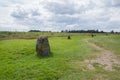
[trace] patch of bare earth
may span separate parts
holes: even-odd
[[[100,50],[100,54],[97,55],[97,58],[89,60],[87,60],[83,61],[87,64],[88,69],[92,70],[96,69],[95,68],[93,64],[96,64],[96,62],[99,66],[100,67],[106,70],[113,71],[114,69],[113,70],[113,65],[116,65],[120,66],[120,62],[117,58],[117,56],[111,51],[103,49],[105,48],[100,47],[93,43],[90,43],[87,39],[86,42],[87,43],[91,46],[97,50]]]

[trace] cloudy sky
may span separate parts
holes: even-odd
[[[44,30],[47,31],[59,31],[68,29],[69,30],[79,30],[83,29],[86,30],[91,29],[109,31],[113,30],[116,31],[120,31],[120,0],[0,0],[0,31],[25,31],[38,29],[42,31]]]

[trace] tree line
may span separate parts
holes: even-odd
[[[60,32],[72,33],[120,33],[120,32],[114,32],[113,30],[109,32],[102,31],[96,30],[63,30]]]
[[[112,33],[112,34],[116,33],[120,34],[120,32],[116,32],[112,30],[113,31],[107,32],[104,31],[100,30],[102,31],[98,30],[63,30],[60,32],[69,33]],[[46,31],[34,30],[30,30],[27,32],[53,32],[51,31]]]
[[[46,31],[34,30],[30,30],[27,32],[52,32],[50,31]]]

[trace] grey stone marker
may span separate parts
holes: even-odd
[[[36,48],[37,56],[40,56],[38,57],[43,56],[49,56],[50,52],[50,47],[49,42],[47,37],[41,37],[37,39]]]
[[[68,35],[67,39],[71,39],[71,37],[72,36]]]

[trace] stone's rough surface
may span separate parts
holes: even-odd
[[[38,56],[48,56],[50,53],[50,49],[49,42],[47,37],[41,37],[37,39],[36,47],[36,51]]]

